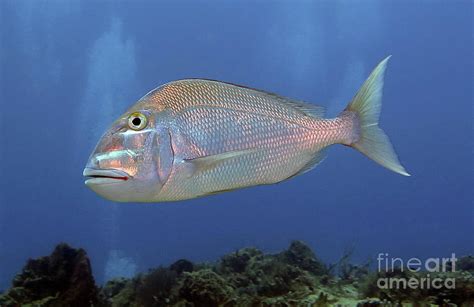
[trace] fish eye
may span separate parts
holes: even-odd
[[[130,114],[128,121],[128,126],[132,129],[137,131],[140,130],[144,129],[147,125],[147,120],[146,116],[141,113],[137,112]]]

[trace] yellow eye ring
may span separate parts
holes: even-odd
[[[130,129],[138,131],[144,129],[147,125],[147,120],[146,116],[141,113],[137,112],[135,112],[131,114],[128,119],[128,125]]]

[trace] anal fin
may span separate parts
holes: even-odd
[[[299,170],[294,174],[287,178],[288,179],[292,178],[299,175],[303,174],[313,169],[319,165],[325,158],[326,157],[325,150],[326,149],[323,149],[313,154],[312,158]]]

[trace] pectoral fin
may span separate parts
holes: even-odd
[[[220,165],[225,162],[244,155],[250,154],[257,151],[257,149],[244,149],[246,150],[231,151],[218,154],[214,155],[205,156],[192,159],[183,160],[190,165],[189,172],[189,176],[191,176],[198,172],[206,171],[214,168]]]

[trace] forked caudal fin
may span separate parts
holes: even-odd
[[[350,111],[357,114],[360,126],[359,136],[358,140],[350,145],[371,159],[390,170],[405,176],[410,176],[401,164],[392,146],[388,137],[383,130],[378,127],[378,122],[381,109],[383,82],[384,84],[384,73],[390,56],[379,63],[364,83],[356,95],[346,108],[345,111]]]

